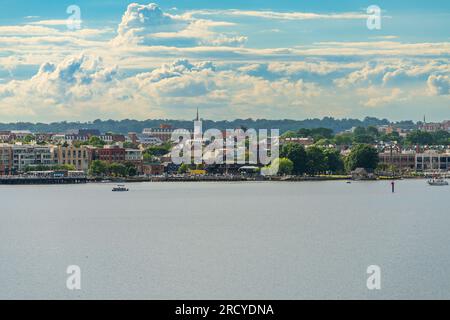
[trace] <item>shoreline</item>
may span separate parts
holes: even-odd
[[[253,182],[311,182],[334,181],[345,181],[349,182],[366,181],[384,181],[407,180],[426,180],[427,176],[412,176],[378,177],[374,179],[354,179],[350,176],[315,176],[265,177],[224,176],[206,176],[178,177],[175,176],[171,177],[150,177],[120,178],[111,177],[101,178],[69,179],[60,178],[54,179],[49,178],[45,179],[26,179],[18,177],[0,178],[0,185],[40,185],[63,184],[79,184],[126,183],[137,183],[152,182],[156,183],[165,182]]]

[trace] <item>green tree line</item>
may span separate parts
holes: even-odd
[[[379,161],[377,149],[367,144],[358,144],[353,147],[349,155],[343,157],[337,149],[314,145],[305,149],[302,145],[290,142],[283,145],[280,152],[280,159],[275,160],[279,166],[279,174],[309,175],[330,174],[342,174],[347,173],[359,167],[365,168],[371,170],[376,169]]]
[[[89,169],[89,174],[93,176],[115,176],[119,177],[134,176],[138,173],[134,164],[129,162],[123,163],[118,163],[114,162],[110,163],[105,161],[95,160],[91,162]]]

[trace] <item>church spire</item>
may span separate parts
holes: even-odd
[[[196,120],[197,121],[199,121],[199,111],[197,106]]]

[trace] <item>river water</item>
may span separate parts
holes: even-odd
[[[396,192],[392,195],[390,182],[274,182],[204,183],[145,183],[128,185],[130,192],[112,193],[110,184],[31,186],[0,186],[0,299],[280,299],[388,299],[450,298],[450,187],[429,187],[424,180],[396,181]],[[78,265],[81,270],[81,290],[68,290],[66,285],[68,265]],[[369,265],[378,265],[381,271],[381,290],[368,290],[366,284]]]

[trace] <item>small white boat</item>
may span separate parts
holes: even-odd
[[[124,186],[126,185],[118,185],[111,190],[114,192],[126,192],[130,190]]]
[[[445,180],[441,178],[433,178],[427,181],[430,186],[447,186],[449,183]]]

